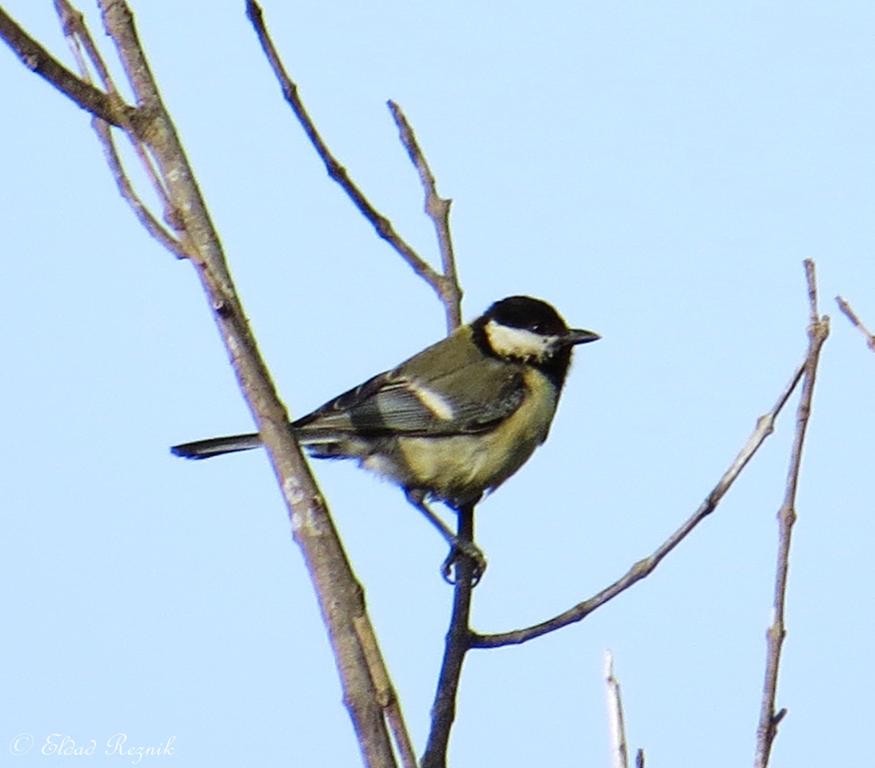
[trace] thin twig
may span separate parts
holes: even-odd
[[[443,278],[404,241],[387,218],[377,211],[354,182],[350,178],[346,170],[336,159],[320,135],[299,96],[297,86],[289,76],[266,28],[260,6],[253,0],[246,0],[246,13],[257,35],[263,50],[274,73],[281,86],[283,96],[290,106],[323,163],[330,178],[337,182],[350,198],[360,212],[373,226],[379,236],[386,241],[435,292],[443,302]]]
[[[103,86],[109,95],[117,92],[111,78],[109,71],[92,38],[85,22],[83,13],[75,8],[66,0],[54,0],[54,6],[62,25],[63,34],[70,44],[80,69],[80,75],[85,82],[94,85],[86,66],[86,62],[82,56],[80,46],[84,49],[96,70]]]
[[[619,680],[615,676],[613,666],[613,657],[610,651],[606,651],[604,673],[605,677],[606,695],[611,745],[612,764],[613,768],[628,768],[628,751],[625,731],[624,716]]]
[[[391,680],[381,652],[376,640],[376,634],[366,613],[354,619],[354,624],[365,654],[378,700],[383,709],[385,718],[393,735],[394,741],[403,768],[417,768],[417,763],[412,743],[402,713],[397,694]]]
[[[110,129],[106,123],[98,118],[92,118],[92,125],[102,145],[105,157],[122,198],[126,201],[145,230],[162,245],[179,259],[195,258],[194,252],[186,250],[185,245],[170,234],[166,229],[151,213],[136,193],[124,169],[116,149]]]
[[[156,240],[180,259],[192,256],[178,240],[170,234],[152,214],[136,192],[125,170],[117,151],[109,124],[100,118],[92,117],[92,126],[103,148],[105,157],[122,198],[127,202],[142,225]],[[63,31],[78,65],[83,81],[93,85],[87,63],[82,53],[83,48],[96,70],[104,88],[112,95],[118,93],[107,67],[84,21],[83,15],[66,0],[55,0],[55,7],[61,21]],[[143,144],[130,130],[122,129],[136,150],[153,185],[167,210],[169,206],[169,197],[166,187],[159,178]]]
[[[419,175],[425,194],[424,210],[432,220],[435,230],[442,262],[443,277],[440,284],[441,298],[445,306],[448,334],[461,325],[461,289],[458,282],[453,246],[450,233],[449,216],[452,201],[438,194],[434,177],[416,138],[415,134],[402,110],[395,102],[390,100],[387,104],[398,128],[401,141]]]
[[[464,659],[470,647],[470,611],[475,565],[471,558],[460,556],[455,561],[455,584],[453,606],[450,624],[446,637],[445,650],[431,715],[431,727],[421,764],[421,768],[445,768],[450,731],[455,717],[457,692]],[[474,541],[474,504],[458,509],[458,538],[464,541]]]
[[[72,8],[66,0],[55,0],[57,6],[66,6],[73,19],[69,21],[76,35],[76,42],[81,42],[90,60],[100,76],[101,82],[107,93],[112,97],[118,97],[119,92],[87,26],[81,13]],[[175,224],[173,228],[178,228],[175,221],[178,217],[171,213],[172,207],[168,185],[160,176],[146,144],[130,130],[125,127],[125,133],[140,161],[143,169],[163,207],[165,219]],[[83,77],[87,79],[87,70],[82,70]],[[112,132],[106,132],[111,142]],[[167,232],[166,237],[171,237]],[[117,155],[113,147],[113,153]]]
[[[26,67],[42,77],[50,84],[68,97],[74,104],[113,125],[121,126],[126,120],[125,111],[131,109],[125,105],[115,103],[103,92],[79,78],[55,59],[39,44],[34,40],[9,16],[0,7],[0,37],[5,41]]]
[[[471,642],[472,647],[489,648],[526,642],[581,620],[654,571],[661,561],[679,544],[713,511],[743,469],[773,430],[775,420],[802,377],[805,369],[804,363],[796,371],[771,410],[758,419],[755,428],[740,452],[712,490],[696,511],[649,556],[637,562],[619,579],[592,597],[545,621],[525,628],[502,633],[490,634],[472,633]]]
[[[854,326],[861,332],[866,339],[868,348],[875,353],[875,334],[869,331],[859,318],[850,305],[842,296],[836,296],[836,301],[840,309]]]
[[[815,269],[813,261],[804,261],[808,291],[810,315],[808,328],[809,348],[805,366],[805,375],[796,417],[796,429],[791,452],[784,499],[778,514],[779,530],[774,596],[773,622],[767,633],[767,656],[754,763],[755,768],[766,768],[777,731],[777,726],[787,710],[776,711],[775,706],[778,676],[783,642],[787,633],[784,619],[792,528],[796,520],[796,497],[805,437],[810,416],[818,363],[822,347],[829,334],[829,317],[818,315]]]

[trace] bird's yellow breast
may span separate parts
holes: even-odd
[[[555,389],[542,373],[532,367],[522,373],[528,393],[516,411],[491,430],[474,434],[445,437],[400,438],[398,442],[400,452],[409,475],[405,484],[430,489],[438,496],[447,501],[464,502],[478,498],[485,491],[494,489],[516,472],[546,438],[557,404],[557,395]]]

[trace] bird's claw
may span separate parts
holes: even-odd
[[[441,567],[442,576],[447,583],[454,585],[459,581],[453,569],[461,558],[467,558],[472,565],[471,582],[472,587],[477,585],[485,572],[488,563],[483,553],[473,542],[457,539],[451,548]]]

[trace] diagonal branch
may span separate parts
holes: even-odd
[[[120,159],[113,140],[111,131],[106,122],[98,118],[92,118],[92,126],[103,148],[104,155],[120,194],[130,207],[140,223],[149,234],[179,259],[193,258],[194,254],[187,249],[185,245],[171,235],[167,230],[155,217],[144,203],[134,189]]]
[[[341,186],[360,212],[376,230],[435,292],[444,306],[448,333],[461,325],[461,290],[458,283],[449,224],[450,201],[439,197],[433,175],[408,122],[398,106],[389,101],[389,107],[400,133],[400,138],[419,175],[425,194],[425,209],[434,224],[443,266],[443,274],[439,274],[403,240],[386,217],[378,212],[336,159],[319,133],[299,95],[297,85],[291,80],[266,28],[261,7],[253,0],[246,0],[247,14],[285,98],[325,166],[328,175]],[[450,730],[455,716],[455,703],[464,657],[468,650],[470,604],[473,581],[473,563],[465,556],[456,561],[454,603],[444,656],[432,714],[432,725],[422,764],[431,768],[445,765]],[[459,539],[473,541],[473,504],[459,511]],[[405,760],[404,739],[399,740],[396,732],[396,741]],[[385,671],[380,658],[375,669],[381,676]]]
[[[789,465],[784,500],[778,513],[779,537],[775,580],[773,621],[767,633],[767,656],[754,762],[755,768],[766,768],[779,724],[787,710],[775,711],[777,684],[782,648],[786,633],[784,619],[792,529],[796,519],[796,499],[804,442],[810,416],[818,363],[822,347],[829,334],[829,317],[818,315],[814,261],[806,260],[805,265],[809,299],[810,321],[808,330],[809,348],[805,365],[805,376],[796,417],[796,428]]]
[[[775,420],[801,379],[805,369],[804,365],[798,368],[771,410],[758,419],[754,430],[738,455],[696,511],[661,545],[649,556],[637,562],[619,579],[597,594],[554,617],[538,624],[518,630],[493,634],[472,633],[471,646],[479,648],[490,648],[526,642],[579,621],[629,588],[637,582],[650,575],[665,557],[677,546],[713,511],[747,464],[773,430]]]
[[[131,12],[124,0],[98,0],[105,30],[113,42],[139,106],[127,108],[114,93],[105,94],[72,75],[20,30],[5,13],[0,12],[0,36],[4,37],[26,66],[42,75],[85,110],[125,131],[135,145],[142,140],[144,151],[154,161],[155,173],[167,194],[173,226],[184,235],[188,255],[198,275],[239,384],[262,437],[288,509],[293,537],[301,550],[312,579],[337,664],[344,697],[367,766],[395,766],[395,759],[368,659],[374,647],[358,638],[369,626],[362,589],[355,578],[327,508],[288,426],[288,419],[253,336],[228,269],[222,246],[183,148],[139,42]],[[80,16],[63,0],[57,5],[66,31]]]
[[[280,402],[269,373],[259,351],[228,270],[222,246],[189,163],[141,47],[129,8],[119,0],[99,0],[105,28],[116,46],[122,65],[140,106],[149,114],[149,146],[168,191],[180,224],[192,244],[196,257],[194,262],[239,383],[261,435],[288,509],[293,537],[300,548],[312,579],[340,675],[344,698],[367,766],[394,766],[394,756],[367,661],[367,650],[358,639],[356,619],[366,614],[362,588],[356,580],[329,513],[317,485],[288,426],[288,414]]]
[[[843,297],[837,295],[836,301],[841,311],[857,329],[861,332],[866,339],[868,348],[875,353],[875,335],[864,325],[850,305]]]
[[[358,638],[363,648],[379,702],[383,710],[387,724],[392,734],[402,768],[417,768],[417,763],[411,740],[405,723],[397,694],[390,677],[376,639],[376,634],[366,613],[354,618],[354,624]]]
[[[24,66],[39,75],[81,108],[111,124],[119,126],[126,122],[124,111],[131,108],[115,102],[106,94],[78,77],[55,59],[38,43],[29,36],[4,10],[0,7],[0,36],[20,59]]]
[[[397,233],[389,219],[380,213],[370,202],[358,186],[353,182],[345,168],[339,163],[319,133],[299,95],[297,86],[288,74],[266,28],[260,6],[253,0],[246,0],[246,12],[275,76],[280,84],[283,95],[326,168],[328,175],[341,186],[360,212],[373,226],[379,237],[386,241],[432,289],[444,304],[449,318],[448,325],[456,326],[460,322],[453,320],[458,314],[458,309],[452,309],[453,297],[458,302],[460,291],[455,280],[455,266],[445,276],[438,273]],[[442,245],[442,254],[453,252],[450,247],[447,251]],[[451,280],[455,288],[447,286]]]

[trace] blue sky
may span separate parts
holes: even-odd
[[[871,717],[872,437],[875,432],[875,358],[831,301],[840,292],[875,327],[875,57],[875,7],[868,3],[558,3],[536,10],[530,4],[264,3],[268,23],[322,135],[375,203],[426,258],[437,254],[416,180],[384,103],[396,99],[413,123],[444,194],[454,199],[452,224],[468,318],[505,294],[528,293],[554,302],[570,323],[600,331],[604,341],[580,349],[550,439],[523,470],[478,509],[478,539],[491,565],[474,598],[473,623],[479,631],[502,631],[546,618],[601,589],[661,542],[704,498],[803,358],[807,312],[802,259],[816,259],[823,311],[834,317],[825,349],[799,491],[779,706],[786,706],[772,765],[859,763]],[[7,618],[0,669],[0,749],[29,733],[35,747],[14,764],[44,765],[39,749],[54,732],[100,747],[116,732],[143,747],[174,739],[177,765],[355,765],[357,751],[311,590],[265,457],[257,452],[194,465],[169,456],[170,444],[251,427],[194,274],[147,237],[119,198],[85,116],[5,53],[0,54],[6,117],[0,124],[4,353],[0,597]],[[238,2],[135,3],[140,35],[199,179],[263,353],[292,414],[301,414],[440,337],[444,316],[429,291],[373,233],[327,176],[284,105]],[[451,755],[454,764],[588,766],[609,764],[601,656],[610,647],[623,688],[629,742],[647,749],[649,764],[733,766],[752,760],[772,591],[777,523],[792,434],[795,397],[769,441],[716,512],[650,578],[575,627],[521,647],[472,653],[466,664]],[[452,594],[438,575],[444,544],[395,489],[342,462],[314,466],[357,571],[417,746],[423,742]],[[62,59],[71,61],[48,3],[16,1],[3,6]],[[109,48],[92,5],[85,6],[98,39]],[[96,755],[84,763],[129,761]]]

